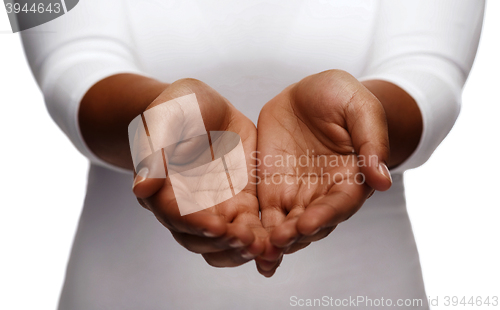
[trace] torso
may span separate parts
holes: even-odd
[[[290,307],[293,298],[346,298],[358,296],[373,298],[423,298],[426,303],[418,255],[406,209],[402,176],[395,174],[393,187],[388,192],[375,194],[351,220],[340,225],[329,237],[285,258],[273,279],[267,279],[258,274],[253,262],[237,268],[217,269],[206,264],[201,256],[189,252],[176,243],[166,228],[162,227],[151,213],[140,207],[130,191],[132,177],[92,165],[86,200],[72,252],[60,306],[60,310],[99,309],[281,309]],[[284,88],[308,75],[333,68],[345,70],[358,77],[367,62],[378,2],[365,0],[328,1],[324,0],[291,1],[193,1],[129,0],[127,4],[130,17],[130,28],[140,64],[145,72],[159,79],[170,82],[187,77],[200,79],[218,91],[255,122],[262,106]],[[359,309],[371,309],[362,305]]]

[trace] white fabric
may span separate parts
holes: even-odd
[[[60,309],[278,309],[290,307],[290,296],[305,298],[364,296],[375,298],[422,298],[427,308],[418,256],[405,205],[402,171],[422,165],[451,129],[459,112],[461,92],[474,58],[482,24],[484,0],[422,0],[416,1],[384,0],[276,0],[272,1],[188,0],[105,0],[84,0],[65,15],[51,22],[24,32],[22,36],[29,62],[44,94],[49,113],[75,145],[91,162],[88,190],[61,297]],[[104,77],[123,72],[139,73],[168,82],[187,77],[200,79],[216,89],[255,122],[262,106],[284,88],[308,75],[333,68],[346,70],[360,79],[383,79],[397,84],[415,98],[423,114],[424,132],[417,150],[405,163],[393,170],[394,186],[389,192],[375,194],[353,218],[339,226],[331,236],[294,255],[286,256],[273,279],[265,279],[257,274],[252,263],[233,269],[215,269],[205,264],[202,258],[181,248],[151,214],[139,207],[130,191],[131,177],[94,156],[86,146],[79,131],[77,117],[79,102],[89,88]]]

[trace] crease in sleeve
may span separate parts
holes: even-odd
[[[104,78],[117,74],[126,73],[131,73],[145,75],[134,63],[122,55],[105,51],[89,51],[84,54],[77,54],[66,52],[71,57],[57,58],[60,53],[56,53],[50,57],[55,60],[53,64],[50,59],[43,65],[48,69],[39,83],[45,96],[46,105],[50,115],[67,136],[80,153],[89,159],[92,164],[96,164],[118,172],[132,174],[132,171],[119,167],[113,165],[101,159],[92,152],[85,142],[81,133],[79,125],[78,114],[81,101],[84,96],[91,87]]]
[[[449,0],[440,2],[430,0],[408,4],[395,0],[385,0],[380,3],[379,12],[378,27],[374,35],[371,56],[360,81],[376,79],[388,81],[400,87],[414,98],[421,112],[423,121],[423,132],[416,150],[398,167],[391,169],[392,173],[402,173],[406,170],[418,167],[426,162],[453,127],[460,111],[462,90],[473,63],[477,49],[482,26],[482,19],[484,12],[484,0],[458,1]]]

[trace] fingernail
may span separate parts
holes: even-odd
[[[135,186],[142,182],[146,179],[148,174],[149,174],[149,169],[146,167],[144,167],[138,172],[134,180],[133,188],[135,188]]]
[[[210,238],[216,237],[217,235],[208,231],[203,231],[203,235]]]
[[[243,258],[248,260],[252,259],[256,257],[257,256],[253,254],[248,251],[249,250],[243,249],[240,253]]]
[[[244,243],[240,240],[238,238],[234,238],[229,241],[229,246],[233,248],[237,248],[245,246],[244,245]]]
[[[379,167],[379,172],[383,175],[392,183],[392,178],[389,170],[386,164],[384,163],[379,163],[378,169]]]

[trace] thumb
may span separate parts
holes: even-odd
[[[166,171],[163,156],[163,151],[161,150],[156,152],[145,160],[139,166],[138,172],[134,171],[134,181],[132,189],[137,198],[147,198],[153,195],[161,189],[165,183],[166,177]]]
[[[361,89],[355,93],[346,109],[346,124],[352,140],[354,148],[360,159],[359,163],[361,172],[365,177],[366,183],[375,190],[384,191],[389,189],[392,184],[392,179],[387,164],[390,152],[387,122],[384,108],[378,99],[367,89],[363,85]]]
[[[135,176],[134,181],[132,189],[137,198],[147,198],[153,195],[160,190],[164,183],[165,179],[153,178],[148,178],[149,170],[147,167],[143,167]]]

